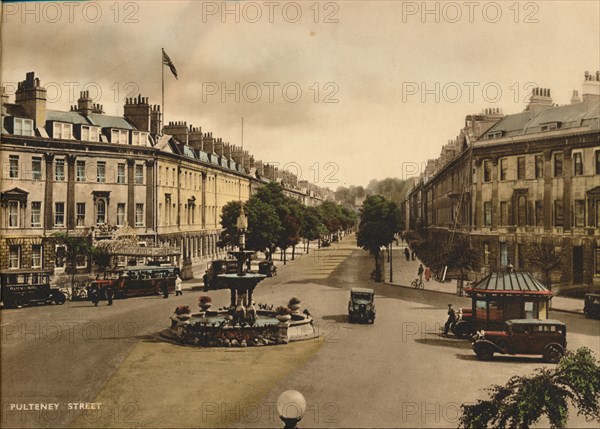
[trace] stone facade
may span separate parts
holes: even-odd
[[[452,142],[454,156],[445,145],[434,172],[428,171],[418,179],[406,202],[408,216],[407,229],[414,230],[423,238],[443,243],[456,234],[463,234],[470,238],[472,248],[484,261],[482,271],[511,263],[518,269],[528,269],[525,256],[530,243],[551,239],[563,256],[560,270],[552,273],[553,281],[563,289],[574,287],[581,288],[600,284],[600,76],[586,74],[581,100],[575,96],[570,105],[558,106],[552,104],[550,89],[536,88],[524,112],[505,116],[495,109],[488,109],[481,114],[468,116],[457,140]]]

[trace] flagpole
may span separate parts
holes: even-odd
[[[164,130],[165,122],[165,111],[164,90],[164,48],[161,48],[161,67],[162,87],[162,118],[163,128]],[[162,128],[160,131],[162,135]]]

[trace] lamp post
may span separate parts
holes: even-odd
[[[242,205],[240,208],[240,214],[237,219],[236,226],[240,233],[239,237],[239,241],[240,259],[238,262],[238,275],[240,276],[244,275],[243,264],[244,266],[244,262],[245,232],[248,227],[248,221],[243,209]]]
[[[280,418],[284,423],[284,429],[296,429],[298,424],[301,420],[306,410],[306,401],[304,397],[300,392],[293,390],[287,390],[280,395],[277,401],[277,408]]]
[[[394,282],[393,281],[393,273],[392,254],[392,242],[390,242],[389,247],[389,256],[390,274],[390,283]]]

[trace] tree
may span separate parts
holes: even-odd
[[[394,202],[388,200],[380,195],[366,197],[363,205],[357,238],[357,245],[370,252],[375,257],[375,281],[380,282],[383,277],[381,259],[381,248],[391,243],[396,233],[400,230],[401,214],[398,205]]]
[[[237,228],[237,220],[240,214],[242,203],[239,201],[230,201],[222,208],[221,219],[220,223],[223,229],[220,234],[220,238],[217,244],[219,247],[224,248],[228,246],[235,246],[239,244],[239,232]]]
[[[86,231],[84,231],[83,235],[69,235],[68,232],[57,232],[52,235],[55,243],[64,247],[64,251],[56,255],[64,261],[65,273],[71,276],[71,289],[74,285],[74,278],[77,271],[77,266],[87,259],[88,259],[95,253],[95,249],[92,244],[91,235]]]
[[[550,239],[546,241],[534,242],[528,246],[527,259],[530,264],[542,272],[544,285],[550,290],[552,281],[551,276],[552,271],[561,266],[562,258],[563,258],[562,251],[558,250]]]
[[[542,416],[546,415],[552,428],[565,428],[568,421],[568,402],[578,409],[578,414],[583,415],[589,420],[594,419],[600,421],[600,367],[590,349],[583,347],[573,352],[567,352],[554,369],[539,368],[533,376],[513,376],[505,386],[494,385],[491,389],[491,398],[487,400],[479,400],[475,405],[462,405],[461,426],[467,428],[495,427],[500,428],[528,428],[539,421]]]
[[[280,220],[282,224],[282,228],[281,233],[277,242],[278,246],[283,252],[284,265],[287,261],[287,248],[292,247],[292,260],[294,260],[295,254],[295,247],[301,239],[300,232],[302,224],[303,207],[301,203],[294,199],[289,198],[285,198],[284,203],[285,205],[279,208]]]
[[[465,276],[465,271],[478,269],[480,263],[479,254],[473,251],[468,237],[463,235],[455,235],[451,243],[449,243],[445,250],[441,259],[444,261],[445,265],[452,269],[456,269],[460,271],[459,288],[462,290],[463,281]]]
[[[244,207],[248,218],[248,227],[246,245],[248,249],[259,251],[269,250],[269,259],[271,259],[276,246],[277,240],[281,233],[282,225],[274,208],[270,205],[257,198],[252,197],[246,203]]]
[[[304,213],[302,218],[301,235],[307,240],[306,251],[308,253],[311,240],[316,240],[326,233],[326,229],[323,222],[321,211],[316,207],[312,206],[304,207]]]

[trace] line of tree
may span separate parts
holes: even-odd
[[[397,203],[387,199],[381,195],[375,195],[366,197],[361,210],[361,216],[357,236],[357,245],[365,250],[369,251],[375,260],[375,269],[373,273],[373,277],[375,281],[379,282],[383,281],[382,257],[382,249],[389,244],[395,239],[395,235],[403,229],[401,211]]]
[[[249,200],[244,203],[237,201],[230,202],[223,207],[221,219],[222,230],[218,246],[222,248],[238,246],[239,240],[239,232],[236,226],[236,222],[242,208],[248,218],[248,229],[246,233],[246,248],[254,251],[268,252],[269,260],[277,249],[282,249],[284,263],[287,263],[287,250],[292,248],[292,261],[295,257],[296,246],[304,239],[306,243],[306,251],[308,252],[311,241],[331,238],[340,232],[350,230],[356,223],[356,215],[352,210],[329,201],[324,202],[318,206],[306,206],[294,198],[285,195],[282,187],[278,183],[272,182],[259,189]]]
[[[407,192],[413,184],[413,180],[404,180],[397,178],[387,178],[382,180],[378,180],[374,179],[370,181],[366,188],[362,186],[351,186],[347,187],[339,186],[335,192],[335,199],[341,204],[353,206],[357,198],[363,198],[369,195],[381,195],[387,199],[400,203],[405,200]]]

